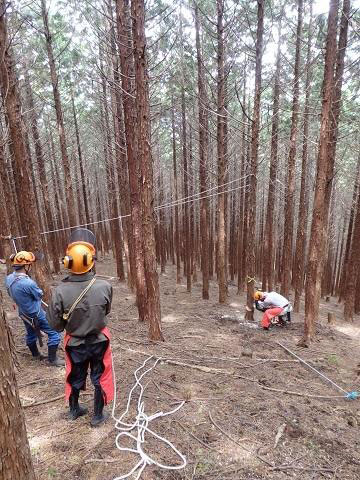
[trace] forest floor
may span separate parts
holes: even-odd
[[[278,340],[347,390],[360,390],[360,378],[358,374],[360,328],[355,324],[347,325],[342,322],[342,306],[338,306],[335,299],[321,303],[321,320],[316,341],[309,350],[295,346],[303,331],[303,313],[293,315],[292,325],[284,329],[274,328],[267,332],[258,328],[261,313],[256,311],[256,322],[246,323],[243,319],[245,296],[236,294],[236,285],[230,285],[228,304],[221,307],[217,302],[217,285],[211,284],[211,300],[201,300],[201,283],[194,284],[192,294],[187,294],[185,284],[176,285],[174,267],[167,267],[167,273],[160,276],[164,343],[154,344],[147,340],[147,326],[138,322],[134,298],[125,285],[111,279],[114,290],[113,308],[109,322],[117,382],[118,402],[115,413],[117,417],[123,412],[134,379],[133,372],[151,355],[175,362],[158,364],[142,382],[146,387],[144,397],[146,414],[171,410],[183,399],[187,402],[176,413],[153,421],[149,427],[172,442],[188,458],[185,470],[169,471],[148,465],[142,475],[143,480],[172,479],[176,480],[231,479],[244,480],[267,479],[360,479],[360,399],[350,401],[288,355],[277,343]],[[21,399],[25,409],[27,428],[34,464],[39,480],[111,480],[129,472],[139,460],[133,453],[118,451],[115,445],[116,432],[113,419],[97,429],[90,428],[89,422],[92,411],[92,387],[89,382],[87,392],[81,396],[82,402],[89,406],[89,414],[71,423],[66,417],[67,409],[63,403],[64,369],[33,362],[23,342],[24,333],[21,322],[11,310],[11,302],[7,301],[8,318],[14,332],[20,369],[17,375]],[[162,463],[175,464],[180,462],[166,445],[150,437],[144,449]],[[111,259],[105,259],[97,263],[97,274],[115,275]],[[331,312],[337,317],[334,327],[327,324],[327,312]],[[53,400],[38,406],[31,403]],[[136,405],[132,404],[130,412],[134,416]]]

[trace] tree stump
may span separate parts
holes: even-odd
[[[0,291],[0,329],[1,333],[0,338],[0,450],[1,454],[0,469],[0,478],[3,480],[13,480],[17,479],[36,480],[30,452],[25,423],[25,419],[19,396],[11,352],[10,345],[10,333],[6,323],[5,314],[3,310],[2,296]]]
[[[328,315],[328,324],[332,325],[333,324],[335,323],[335,318],[334,314],[329,312]]]

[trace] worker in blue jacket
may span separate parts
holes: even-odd
[[[32,265],[36,260],[35,255],[31,252],[21,251],[11,257],[14,272],[6,277],[6,287],[9,294],[18,307],[20,317],[23,321],[26,329],[26,343],[31,352],[32,356],[40,360],[44,358],[38,350],[37,342],[38,338],[42,347],[41,332],[44,332],[48,337],[48,363],[52,366],[64,366],[64,361],[57,357],[57,352],[60,341],[60,335],[50,327],[47,320],[45,311],[41,307],[43,292],[29,275]]]

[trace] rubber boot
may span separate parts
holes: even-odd
[[[47,357],[43,355],[39,352],[36,341],[35,343],[28,345],[28,347],[31,352],[33,358],[38,360],[42,360],[46,358]]]
[[[69,414],[70,420],[75,420],[79,417],[84,415],[88,412],[87,408],[82,406],[78,404],[79,396],[79,390],[72,388],[72,391],[69,400],[70,416]]]
[[[58,358],[56,354],[57,353],[58,345],[53,345],[55,346],[48,346],[48,363],[50,366],[54,366],[59,367],[66,365],[65,364],[64,360]]]
[[[100,425],[105,422],[109,415],[107,413],[103,413],[104,403],[104,399],[101,387],[95,386],[94,399],[94,414],[92,418],[90,423],[92,427],[96,427]]]

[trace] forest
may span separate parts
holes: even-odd
[[[0,345],[0,477],[6,480],[211,479],[358,479],[360,408],[359,318],[360,310],[360,0],[0,0],[0,314],[3,333]],[[42,291],[44,314],[52,327],[55,297],[67,269],[74,273],[70,237],[80,227],[92,231],[96,239],[90,272],[111,286],[112,304],[108,318],[115,391],[110,420],[91,431],[83,414],[71,425],[62,410],[64,369],[35,363],[26,348],[41,359],[45,347],[32,351],[20,306],[7,283],[18,252],[34,253],[31,277]],[[123,451],[116,436],[124,425],[118,411],[135,415],[139,431],[121,444],[136,443],[142,462],[135,469],[134,450]],[[143,369],[153,363],[144,392],[135,372],[136,400],[129,408],[135,371]],[[157,435],[141,443],[141,428],[169,439],[159,446]],[[272,306],[274,314],[266,310],[266,295],[285,300]],[[147,427],[153,413],[173,412]],[[61,358],[68,356],[66,340],[57,341]],[[86,405],[92,400],[93,390],[80,394]],[[145,403],[146,416],[134,411]]]

